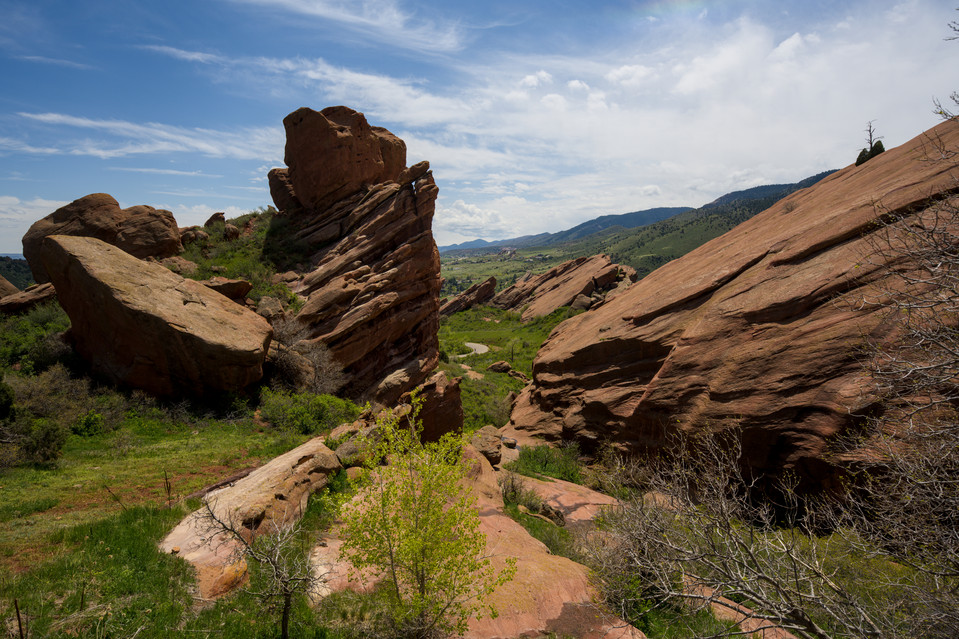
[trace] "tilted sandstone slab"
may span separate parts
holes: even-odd
[[[324,342],[349,378],[344,393],[390,406],[404,393],[423,381],[438,363],[439,254],[431,231],[437,189],[426,161],[405,169],[405,144],[384,129],[369,126],[362,114],[343,107],[332,107],[319,112],[301,109],[286,118],[288,169],[271,170],[271,190],[287,224],[285,240],[305,250],[313,269],[291,287],[308,300],[297,318],[309,327],[310,338]]]
[[[90,237],[50,236],[43,242],[40,257],[57,290],[59,302],[71,319],[70,336],[78,353],[97,371],[115,382],[160,396],[187,394],[197,396],[213,391],[237,391],[260,379],[273,329],[265,319],[200,283],[180,277],[159,264],[142,261],[112,245]]]
[[[227,528],[231,529],[249,541],[256,535],[271,534],[296,523],[303,515],[310,495],[326,486],[330,476],[341,468],[334,453],[326,447],[322,438],[315,438],[276,458],[230,485],[211,492],[204,497],[205,506],[187,516],[160,542],[160,548],[165,552],[178,554],[193,565],[196,571],[198,593],[201,598],[210,599],[227,593],[246,579],[247,567],[242,551],[244,546]]]
[[[440,308],[439,313],[441,317],[447,316],[485,303],[492,299],[494,295],[497,282],[495,277],[492,277],[482,282],[475,284],[463,292],[445,301]]]
[[[82,197],[59,209],[33,224],[22,239],[24,257],[28,262],[37,283],[44,283],[50,281],[40,258],[41,246],[44,238],[51,235],[64,235],[93,237],[113,245],[138,258],[155,257],[160,259],[179,254],[182,250],[179,231],[171,211],[140,205],[122,209],[113,197],[104,193],[96,193]]]
[[[933,197],[956,188],[951,163],[928,161],[936,138],[949,149],[959,147],[959,122],[949,122],[858,167],[851,166],[793,194],[733,230],[651,273],[612,301],[558,325],[533,363],[534,381],[516,401],[507,431],[540,436],[549,440],[578,439],[587,449],[607,438],[629,450],[659,449],[670,431],[741,426],[745,459],[759,475],[795,471],[813,490],[834,475],[833,458],[827,459],[829,441],[856,423],[858,415],[876,400],[857,354],[865,336],[883,337],[890,330],[874,307],[859,307],[862,290],[880,276],[882,256],[872,255],[869,238],[880,210],[902,216],[924,207]]]
[[[613,263],[606,254],[574,259],[559,265],[547,272],[536,276],[529,275],[498,294],[491,301],[492,306],[522,313],[521,320],[526,321],[549,314],[561,307],[570,305],[581,296],[588,297],[615,288],[618,283],[636,275],[632,267],[623,267]]]

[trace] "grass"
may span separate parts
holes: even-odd
[[[197,264],[199,268],[195,274],[189,275],[192,279],[205,280],[217,275],[233,279],[248,280],[254,287],[247,296],[254,301],[258,301],[264,296],[271,296],[289,304],[298,304],[297,299],[284,283],[273,283],[272,278],[276,271],[274,263],[268,258],[265,248],[275,212],[272,207],[266,207],[226,222],[241,229],[240,238],[228,241],[224,235],[225,223],[216,223],[202,229],[209,235],[208,239],[190,243],[184,246],[182,257]]]
[[[58,464],[51,468],[25,465],[0,470],[0,571],[20,572],[61,551],[48,540],[63,529],[92,522],[126,508],[166,502],[165,478],[169,479],[175,496],[184,496],[242,469],[258,465],[304,441],[306,437],[292,432],[259,428],[252,419],[169,421],[163,413],[146,411],[129,414],[116,430],[89,437],[69,436]]]
[[[60,553],[23,574],[2,573],[0,584],[4,617],[15,624],[15,604],[30,637],[139,637],[143,639],[191,636],[253,638],[277,636],[277,615],[252,593],[259,588],[257,570],[253,567],[251,587],[204,607],[197,607],[191,595],[192,570],[183,559],[159,552],[157,543],[198,501],[168,509],[155,506],[134,506],[92,522],[66,528],[53,535],[49,541],[61,549]],[[318,623],[304,596],[297,597],[291,623],[291,636],[329,638],[341,636]],[[311,501],[303,520],[306,538],[313,538],[332,519],[324,509],[327,501],[319,496]]]
[[[452,376],[462,376],[461,393],[464,412],[464,429],[470,432],[489,424],[499,427],[508,422],[510,406],[507,400],[508,393],[521,391],[525,383],[507,374],[487,371],[488,365],[500,360],[508,361],[512,368],[528,376],[532,376],[532,363],[540,347],[553,328],[570,315],[567,308],[560,309],[549,315],[523,324],[518,314],[489,307],[476,307],[442,319],[439,334],[442,363],[440,368]],[[461,345],[466,342],[480,343],[489,346],[490,351],[483,354],[473,354],[460,358],[452,356],[464,350]],[[464,364],[483,377],[479,380],[467,374]]]
[[[535,478],[550,477],[579,484],[583,484],[583,467],[579,460],[579,449],[575,444],[557,448],[545,444],[533,447],[526,446],[521,448],[518,460],[508,463],[505,468],[519,474]]]

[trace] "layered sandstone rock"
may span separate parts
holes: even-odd
[[[284,119],[287,134],[286,161],[289,168],[270,171],[271,193],[286,222],[285,241],[304,250],[313,269],[290,287],[308,300],[297,319],[310,327],[310,338],[325,342],[349,379],[344,391],[354,397],[389,405],[425,379],[438,362],[439,255],[431,231],[437,189],[426,161],[405,169],[405,144],[384,129],[369,126],[363,115],[345,107],[331,107],[319,112],[301,108]]]
[[[549,314],[563,306],[570,306],[579,299],[579,308],[583,310],[603,300],[606,292],[617,288],[620,283],[627,285],[636,277],[633,268],[612,263],[606,254],[574,259],[559,265],[547,272],[536,276],[529,275],[493,297],[491,305],[504,309],[522,313],[522,320],[526,321]]]
[[[225,528],[230,527],[249,541],[254,535],[274,533],[297,522],[303,516],[310,495],[326,486],[330,476],[341,468],[336,455],[325,446],[322,438],[315,438],[273,460],[232,484],[209,493],[204,498],[205,505],[182,520],[159,545],[163,551],[177,554],[192,564],[196,571],[198,594],[203,599],[214,598],[228,592],[246,579],[247,567],[242,551],[242,544]]]
[[[122,209],[113,197],[104,193],[94,193],[76,200],[34,223],[23,237],[23,255],[29,264],[36,282],[43,283],[50,281],[40,258],[41,245],[45,237],[53,235],[64,235],[92,237],[113,245],[138,258],[154,257],[160,259],[172,256],[182,252],[179,230],[171,212],[143,205]]]
[[[439,311],[440,316],[444,317],[485,303],[492,299],[494,295],[497,281],[495,277],[491,277],[482,283],[475,284],[462,293],[444,301]]]
[[[160,396],[180,394],[200,395],[213,391],[237,391],[260,379],[272,332],[269,323],[260,316],[198,282],[186,280],[157,263],[146,262],[93,237],[55,236],[46,237],[39,255],[58,292],[58,300],[71,319],[70,336],[78,353],[97,371],[113,381]]]
[[[653,272],[615,299],[559,325],[539,352],[533,367],[533,384],[525,389],[514,406],[508,432],[538,435],[550,440],[577,439],[588,448],[607,438],[631,450],[659,448],[670,430],[741,427],[745,460],[758,475],[796,471],[813,490],[835,474],[827,449],[833,437],[856,425],[858,415],[876,401],[872,385],[857,356],[864,336],[885,336],[889,330],[877,308],[856,304],[884,266],[883,256],[873,254],[869,238],[880,210],[895,215],[913,215],[938,195],[956,188],[951,163],[927,161],[937,139],[948,148],[959,148],[959,122],[949,122],[858,167],[849,167],[785,199],[722,236]]]

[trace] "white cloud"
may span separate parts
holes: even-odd
[[[110,167],[111,170],[149,174],[176,176],[195,177],[212,178],[222,178],[222,175],[207,174],[199,170],[189,171],[171,169],[149,168],[121,167]]]
[[[38,198],[23,200],[14,196],[0,195],[0,229],[3,229],[2,234],[6,239],[6,244],[10,245],[9,239],[15,238],[14,242],[24,235],[31,224],[69,203],[68,202]]]
[[[568,82],[567,85],[568,88],[574,91],[589,91],[590,88],[589,85],[582,81],[577,79],[575,79]]]
[[[638,86],[645,80],[654,74],[654,70],[648,66],[640,65],[624,65],[607,72],[604,77],[608,82],[629,87]]]
[[[547,85],[552,84],[553,80],[553,76],[548,72],[544,70],[540,70],[535,73],[524,76],[520,83],[521,86],[529,88],[535,88]]]
[[[461,49],[463,45],[461,28],[455,21],[437,22],[429,18],[407,12],[394,0],[231,0],[236,3],[252,4],[270,8],[274,8],[305,16],[336,22],[352,31],[377,42],[387,41],[395,46],[413,50],[435,52],[452,52]]]
[[[20,117],[43,124],[71,129],[83,129],[99,131],[111,139],[92,140],[80,139],[66,141],[66,136],[60,136],[64,140],[58,148],[37,148],[6,139],[0,139],[0,148],[9,147],[28,153],[62,153],[106,159],[135,155],[169,153],[197,153],[210,157],[244,159],[256,159],[273,161],[278,158],[283,147],[284,134],[279,127],[248,128],[234,131],[221,131],[198,128],[190,128],[154,123],[137,123],[121,120],[108,120],[87,118],[58,113],[21,113]]]
[[[190,62],[196,62],[204,64],[223,64],[229,62],[228,58],[216,54],[185,50],[173,47],[162,45],[144,45],[143,49],[162,54],[177,59]]]

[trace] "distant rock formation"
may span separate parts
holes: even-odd
[[[579,309],[584,310],[603,300],[608,291],[627,286],[635,279],[635,272],[631,267],[618,265],[611,262],[608,256],[600,254],[589,257],[582,257],[563,263],[542,274],[534,276],[529,274],[521,280],[496,295],[490,305],[503,309],[522,313],[521,320],[526,321],[549,314],[561,307],[578,303]]]
[[[588,449],[607,439],[635,452],[663,446],[668,431],[741,427],[745,460],[759,476],[795,472],[814,490],[835,476],[837,458],[826,458],[829,443],[857,423],[857,416],[876,402],[873,387],[858,358],[857,347],[864,335],[885,336],[889,330],[878,311],[856,305],[864,290],[882,271],[869,261],[869,237],[880,210],[895,215],[916,214],[938,195],[956,190],[952,163],[924,161],[937,139],[948,148],[959,148],[959,122],[947,122],[859,167],[847,167],[809,188],[794,193],[733,230],[653,272],[598,309],[574,317],[556,327],[533,363],[533,383],[518,397],[506,432],[544,437],[549,440],[576,439]]]
[[[439,313],[441,317],[449,316],[457,312],[463,311],[478,305],[484,304],[493,298],[497,282],[495,277],[492,277],[480,283],[475,284],[463,292],[445,301],[440,308]]]
[[[282,241],[305,251],[312,270],[290,286],[308,300],[297,318],[310,327],[310,337],[325,343],[350,379],[343,391],[356,398],[391,405],[404,393],[425,380],[438,362],[439,255],[431,231],[437,189],[426,161],[406,169],[406,145],[385,129],[370,126],[362,114],[345,107],[330,107],[320,112],[302,108],[284,118],[287,137],[285,160],[288,168],[269,171],[271,194],[283,220]]]
[[[36,284],[29,287],[23,291],[14,293],[0,298],[0,314],[5,315],[12,315],[22,313],[38,305],[51,300],[56,299],[56,291],[53,285],[49,282],[44,284]]]
[[[9,295],[11,295],[21,292],[18,288],[1,275],[0,276],[0,299]]]
[[[183,251],[179,231],[171,212],[143,205],[122,209],[113,197],[104,193],[96,193],[79,198],[34,223],[22,238],[23,254],[29,265],[38,284],[50,281],[40,258],[41,245],[44,238],[51,235],[64,235],[92,237],[113,245],[138,258],[154,257],[160,259],[173,256]]]
[[[260,379],[273,328],[262,317],[198,282],[182,278],[159,264],[140,260],[118,248],[94,238],[56,235],[45,238],[39,256],[57,291],[59,302],[71,319],[70,337],[77,351],[97,371],[117,383],[144,390],[156,396],[188,395],[197,396],[216,391],[237,391]]]

